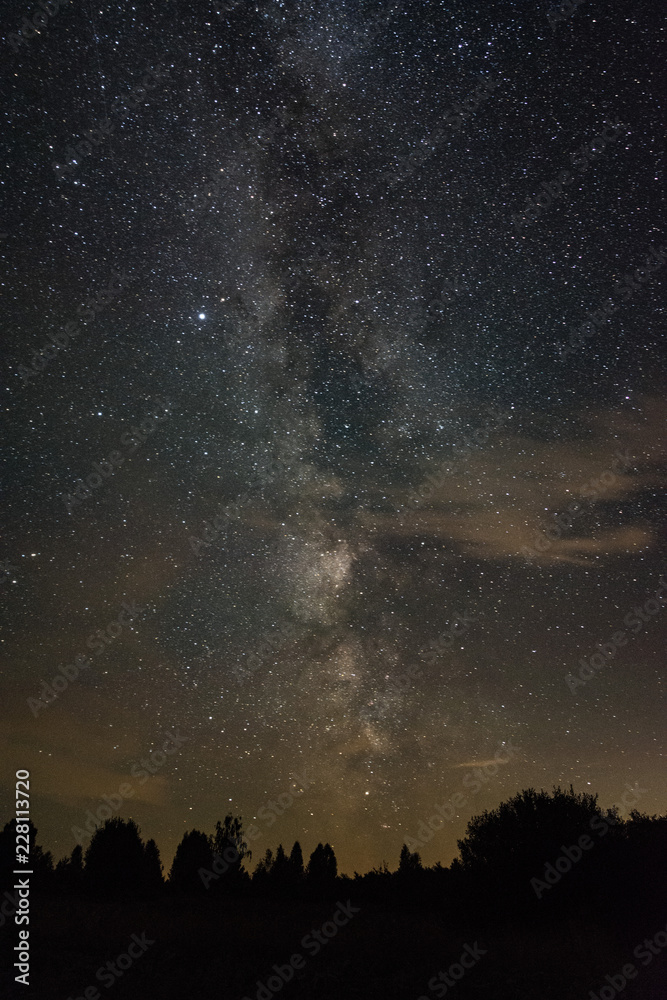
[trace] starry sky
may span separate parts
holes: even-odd
[[[665,812],[665,611],[654,598],[665,570],[666,425],[663,285],[667,274],[659,6],[583,1],[570,12],[548,3],[328,0],[62,4],[35,30],[29,23],[38,6],[12,0],[3,9],[0,239],[5,433],[0,598],[2,609],[3,822],[10,818],[15,770],[31,770],[32,818],[56,858],[71,852],[86,815],[128,782],[132,793],[118,810],[157,840],[167,867],[183,833],[234,812],[262,830],[253,851],[299,839],[306,853],[328,839],[346,873],[397,860],[402,842],[458,791],[466,802],[421,851],[425,863],[450,863],[469,818],[524,788],[572,784],[610,806],[639,782],[642,812]],[[29,703],[79,656],[89,659],[50,703]],[[599,642],[614,651],[599,668],[588,666]],[[159,754],[170,732],[183,739],[175,753]],[[293,800],[279,817],[265,809],[280,796]],[[137,778],[140,760],[153,760],[154,775]],[[478,789],[468,776],[490,764]],[[639,629],[623,620],[643,608]]]

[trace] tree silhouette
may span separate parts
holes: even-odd
[[[293,884],[298,885],[302,883],[304,878],[304,866],[302,849],[299,841],[295,841],[289,856],[289,863],[291,871],[291,880]]]
[[[169,876],[168,883],[170,888],[178,893],[204,892],[208,884],[202,880],[201,873],[212,870],[213,858],[213,850],[210,837],[198,830],[194,829],[185,833],[176,850]]]
[[[638,926],[661,921],[667,890],[667,817],[649,816],[634,810],[630,814],[630,820],[615,829],[616,835],[608,838],[594,861],[594,884],[589,891],[595,895],[600,910],[607,914],[609,920],[618,922],[633,917]]]
[[[54,868],[53,863],[53,854],[49,851],[44,852],[41,846],[35,843],[32,849],[32,856],[31,860],[33,873],[33,885],[38,889],[45,889],[49,888],[52,882]],[[35,837],[38,832],[35,828]]]
[[[83,848],[81,844],[76,844],[70,856],[62,859],[57,863],[54,874],[54,885],[57,891],[65,895],[73,895],[82,891],[84,883]]]
[[[558,850],[564,839],[576,837],[589,829],[592,818],[603,814],[597,805],[597,795],[574,792],[571,786],[568,793],[557,786],[551,795],[542,790],[538,793],[532,788],[522,791],[493,810],[474,817],[469,822],[464,839],[458,841],[463,867],[467,869],[482,867],[503,867],[509,864],[519,864],[521,868],[530,867],[545,859],[545,852]]]
[[[227,814],[223,822],[217,821],[212,844],[213,848],[213,858],[212,871],[218,877],[210,884],[215,894],[226,891],[238,891],[246,888],[249,884],[249,877],[243,866],[243,858],[251,859],[252,853],[247,844],[244,837],[241,818]]]
[[[418,852],[411,852],[404,842],[400,852],[398,872],[402,875],[408,876],[413,874],[417,871],[423,870],[420,856]]]
[[[530,788],[522,791],[496,808],[473,817],[468,824],[465,837],[458,841],[466,884],[477,901],[486,897],[509,907],[521,908],[537,901],[531,879],[543,876],[546,864],[557,860],[563,852],[563,845],[576,844],[581,835],[590,835],[596,823],[604,823],[616,828],[620,821],[615,810],[602,811],[597,804],[597,795],[562,790],[559,785],[551,794]],[[584,859],[556,894],[549,894],[549,906],[580,890],[587,871],[588,861]]]
[[[125,897],[137,897],[145,893],[148,880],[146,850],[140,836],[140,830],[134,821],[115,817],[106,820],[102,827],[96,830],[86,851],[83,883],[86,890],[91,894],[108,898]]]
[[[335,880],[338,875],[337,862],[334,851],[331,845],[327,843],[324,848],[324,856],[326,868],[326,877],[331,880]]]
[[[273,865],[273,851],[268,847],[263,858],[258,864],[253,876],[252,882],[254,887],[261,892],[266,892],[270,886],[270,875]]]
[[[327,888],[333,885],[337,877],[337,861],[332,847],[328,843],[323,846],[320,842],[310,856],[306,872],[306,880],[310,886],[318,888]]]
[[[278,844],[269,879],[269,884],[272,891],[278,895],[283,895],[293,887],[295,881],[292,877],[292,867],[284,849],[282,844]]]
[[[144,850],[144,882],[145,888],[148,894],[153,895],[159,892],[164,886],[163,875],[163,866],[161,862],[159,850],[154,839],[149,839],[146,844]]]
[[[252,878],[253,891],[282,898],[327,896],[333,890],[346,892],[348,882],[369,901],[438,907],[445,898],[461,920],[525,917],[560,916],[640,924],[650,914],[659,921],[661,900],[667,896],[667,817],[647,816],[634,811],[623,821],[615,809],[600,809],[595,795],[556,788],[550,793],[530,788],[470,820],[464,837],[459,841],[460,857],[444,868],[440,863],[425,869],[418,853],[402,844],[397,871],[391,873],[385,863],[364,875],[354,874],[354,880],[339,875],[333,846],[320,842],[311,854],[305,872],[301,844],[296,840],[288,856],[282,844],[274,851],[267,849]],[[154,840],[143,843],[136,822],[113,817],[95,832],[84,858],[80,844],[53,869],[51,855],[36,844],[37,829],[29,823],[29,842],[35,889],[52,887],[60,896],[74,896],[83,891],[100,898],[156,898],[164,888],[159,850]],[[252,884],[242,862],[251,856],[244,837],[241,819],[228,814],[211,836],[195,829],[186,833],[177,848],[168,881],[170,891],[199,894],[210,888],[212,897],[245,890]],[[12,820],[0,832],[0,869],[7,889],[14,882],[16,821]],[[588,848],[580,848],[581,838],[588,838]]]
[[[392,887],[404,902],[421,903],[428,888],[428,881],[425,877],[425,872],[422,865],[420,855],[416,852],[411,852],[405,842],[400,850],[398,870],[392,876]]]
[[[275,886],[280,889],[284,889],[287,885],[289,881],[289,861],[282,844],[279,844],[277,849],[272,871],[271,875]]]

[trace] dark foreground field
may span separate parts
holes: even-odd
[[[491,1000],[594,1000],[610,1000],[618,993],[605,977],[610,976],[626,1000],[665,1000],[667,996],[667,949],[645,965],[632,954],[645,937],[652,938],[665,925],[637,924],[621,929],[570,921],[551,926],[462,926],[443,910],[424,912],[413,906],[366,904],[343,892],[341,902],[359,903],[359,911],[315,952],[314,939],[303,937],[332,919],[336,902],[243,900],[230,902],[208,900],[179,902],[174,899],[140,903],[95,903],[88,900],[36,900],[31,916],[32,967],[30,987],[16,986],[5,978],[3,995],[55,1000],[84,997],[87,986],[97,986],[101,997],[138,1000],[253,1000],[274,971],[273,964],[284,968],[298,952],[305,962],[289,981],[277,980],[259,992],[259,1000],[279,996],[289,1000],[335,1000],[339,998],[415,1000],[420,997],[487,998]],[[107,971],[103,982],[96,978],[97,970],[127,951],[133,935],[143,937],[150,945],[119,978]],[[458,981],[429,990],[429,980],[475,950],[485,952]],[[8,923],[1,931],[4,958],[16,940],[16,927]],[[637,976],[623,987],[621,969],[630,962],[637,968]]]

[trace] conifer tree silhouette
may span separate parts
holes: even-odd
[[[423,870],[420,856],[418,852],[411,852],[405,843],[401,847],[398,871],[400,874],[408,876],[413,874],[417,871]]]
[[[201,871],[211,871],[213,862],[213,849],[210,837],[198,830],[194,829],[185,833],[176,850],[169,876],[168,882],[170,889],[178,893],[197,893],[205,891],[205,885],[201,877]]]
[[[283,895],[291,885],[291,871],[290,862],[281,843],[277,849],[270,876],[270,882],[273,889],[278,895]]]
[[[331,886],[337,878],[337,863],[334,851],[329,843],[324,845],[320,842],[310,856],[306,874],[307,883],[313,887],[322,888]]]
[[[266,892],[270,886],[270,876],[273,865],[273,853],[271,849],[267,847],[264,857],[258,864],[253,875],[252,881],[254,888],[261,892]]]
[[[299,841],[295,841],[289,856],[289,861],[291,872],[291,880],[293,884],[298,885],[302,883],[305,874],[302,849]]]

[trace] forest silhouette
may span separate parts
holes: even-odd
[[[299,842],[269,849],[253,860],[240,817],[226,815],[209,834],[195,828],[185,833],[166,872],[155,840],[144,841],[133,819],[109,818],[95,831],[85,851],[81,845],[55,864],[52,855],[37,844],[37,832],[32,823],[30,837],[35,909],[60,913],[61,931],[86,938],[88,920],[104,926],[114,911],[113,926],[139,931],[152,922],[156,953],[137,962],[135,991],[118,981],[117,996],[215,996],[267,1000],[278,992],[265,985],[261,976],[292,951],[306,929],[326,920],[336,907],[349,905],[356,914],[328,946],[326,958],[317,958],[279,987],[295,997],[366,996],[443,997],[450,988],[434,975],[464,947],[488,954],[456,986],[457,996],[529,997],[610,996],[595,991],[619,964],[618,957],[663,928],[667,915],[667,818],[600,808],[596,795],[555,788],[551,793],[529,789],[471,819],[459,844],[459,856],[449,865],[424,866],[419,854],[403,844],[394,871],[385,863],[364,874],[340,875],[333,846],[319,843],[306,860]],[[186,970],[197,955],[207,970],[199,993],[170,972],[181,993],[164,985],[165,970],[180,948]],[[0,869],[5,901],[12,898],[15,820],[0,832]],[[665,999],[667,992],[653,992],[655,976],[664,977],[665,955],[657,954],[630,996]],[[515,951],[520,972],[509,977],[501,969]],[[69,981],[54,996],[77,998],[76,985]],[[243,923],[246,944],[231,931],[231,920]],[[215,965],[224,928],[224,971]],[[396,966],[397,933],[404,953],[401,967]],[[237,947],[228,948],[231,934]]]

